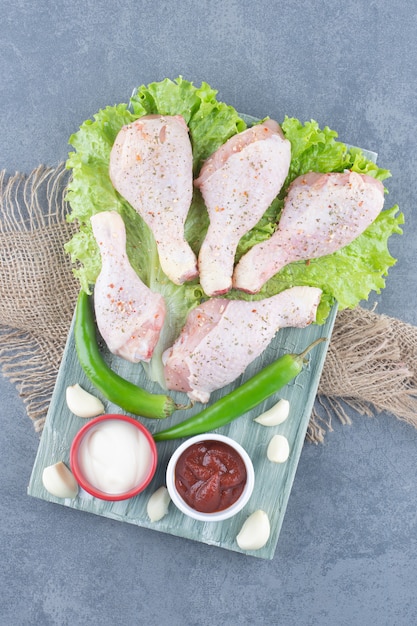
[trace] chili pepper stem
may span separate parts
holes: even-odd
[[[301,353],[297,355],[299,359],[301,359],[305,364],[306,362],[305,356],[317,345],[327,340],[327,338],[325,337],[320,337],[312,343]]]
[[[191,401],[187,404],[175,404],[175,409],[178,410],[187,410],[194,407],[194,402]]]

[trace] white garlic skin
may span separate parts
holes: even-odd
[[[162,486],[154,492],[150,497],[147,504],[147,513],[152,523],[160,520],[168,513],[168,509],[171,499],[168,490],[165,486]]]
[[[88,418],[95,417],[104,413],[104,405],[99,399],[85,390],[77,383],[77,384],[67,387],[66,392],[66,403],[71,412],[77,416],[83,418]]]
[[[60,498],[75,498],[78,493],[78,485],[72,473],[62,461],[44,468],[42,476],[42,481],[45,488],[50,494]]]
[[[267,542],[270,536],[270,524],[268,516],[266,512],[260,509],[258,509],[247,518],[236,538],[236,540],[240,548],[246,550],[256,550],[262,548]]]
[[[281,399],[273,406],[268,410],[263,413],[253,420],[264,426],[275,426],[280,424],[284,422],[287,418],[289,414],[290,406],[289,401],[285,399]]]
[[[288,441],[286,437],[278,434],[273,436],[269,443],[267,450],[267,455],[268,459],[272,462],[279,463],[285,463],[289,457],[290,449]]]

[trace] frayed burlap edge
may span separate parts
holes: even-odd
[[[0,365],[3,375],[15,385],[36,431],[41,433],[52,396],[55,382],[70,326],[79,286],[73,275],[70,258],[64,253],[63,245],[72,235],[74,227],[66,222],[68,207],[65,197],[69,174],[63,162],[56,167],[39,166],[28,175],[20,173],[7,177],[4,170],[0,173]]]
[[[387,412],[417,428],[417,328],[400,320],[358,307],[353,310],[342,311],[338,313],[319,386],[318,396],[309,425],[307,436],[311,441],[322,442],[327,431],[332,430],[332,421],[335,416],[344,424],[352,423],[346,408],[349,407],[362,416],[374,416],[381,412]]]
[[[6,179],[5,172],[0,172],[0,323],[0,365],[3,374],[14,383],[37,432],[42,431],[71,322],[79,286],[72,273],[71,261],[62,248],[75,229],[65,221],[69,209],[64,198],[70,175],[62,162],[57,168],[38,167],[27,176],[18,173]],[[307,440],[316,443],[323,442],[327,432],[331,431],[334,418],[350,425],[349,408],[363,416],[374,416],[383,410],[417,428],[417,328],[392,318],[359,308],[338,312],[318,391],[318,395],[307,431]]]
[[[42,431],[53,392],[63,350],[62,340],[51,340],[37,337],[30,333],[6,327],[0,325],[0,344],[5,347],[0,348],[0,363],[3,375],[15,385],[21,399],[23,400],[28,417],[32,420],[36,432]]]

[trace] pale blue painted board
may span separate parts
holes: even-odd
[[[260,550],[249,553],[270,560],[274,555],[304,440],[329,342],[320,343],[310,355],[309,363],[299,376],[274,397],[219,431],[232,437],[241,443],[253,460],[256,477],[256,486],[252,497],[242,512],[232,519],[219,523],[204,523],[187,518],[170,503],[168,515],[158,522],[152,524],[146,513],[147,500],[154,490],[165,483],[165,471],[170,455],[182,440],[158,443],[158,470],[152,482],[142,494],[128,501],[110,503],[91,497],[83,491],[73,500],[62,500],[51,495],[42,487],[43,468],[60,460],[69,465],[69,452],[72,439],[86,421],[72,414],[66,406],[65,395],[66,386],[77,382],[86,389],[98,395],[85,376],[78,362],[71,328],[28,488],[29,495],[72,508],[236,551],[240,551],[235,538],[247,516],[258,508],[265,510],[270,518],[272,533],[267,545]],[[313,326],[303,329],[282,329],[266,350],[235,383],[212,395],[213,402],[282,354],[288,352],[300,352],[318,337],[330,338],[336,314],[336,306],[323,326]],[[252,420],[281,397],[289,399],[291,410],[287,421],[276,427],[266,429]],[[132,364],[108,354],[109,363],[120,374],[151,390],[160,391],[155,384],[149,382],[141,366]],[[288,461],[280,465],[271,463],[266,456],[266,448],[271,437],[277,433],[284,434],[289,440],[291,451]],[[199,405],[192,409],[178,412],[165,421],[139,418],[153,433],[198,411]],[[117,407],[103,399],[107,412],[121,412]],[[175,394],[176,399],[183,402],[186,396]]]

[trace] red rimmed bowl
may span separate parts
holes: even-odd
[[[157,463],[157,449],[151,433],[138,421],[130,417],[117,414],[106,414],[93,419],[83,426],[73,439],[70,452],[70,466],[75,478],[80,486],[89,494],[99,499],[111,501],[124,500],[136,496],[146,488],[155,474]]]

